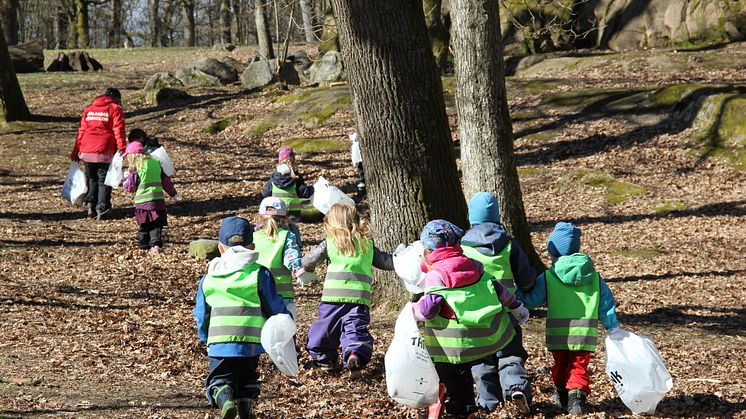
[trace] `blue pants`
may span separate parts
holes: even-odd
[[[490,411],[495,410],[505,399],[510,400],[510,394],[516,390],[522,391],[530,403],[531,397],[531,391],[528,373],[525,369],[524,363],[528,355],[522,344],[522,332],[521,327],[516,325],[514,338],[506,347],[494,354],[483,359],[481,363],[473,366],[471,371],[475,381],[478,395],[478,402],[481,407]]]
[[[351,352],[356,352],[362,366],[366,365],[372,356],[373,346],[373,339],[368,330],[370,319],[369,308],[365,305],[349,303],[329,303],[321,302],[319,308],[319,319],[309,327],[307,349],[313,359],[322,362],[337,362],[338,356],[338,349],[341,343],[343,351],[343,360],[345,364]]]
[[[236,399],[245,398],[257,398],[260,392],[260,388],[258,380],[259,376],[257,372],[259,357],[208,357],[209,372],[205,385],[207,398],[213,407],[217,407],[217,403],[213,399],[211,394],[214,387],[218,387],[227,384],[231,386]]]

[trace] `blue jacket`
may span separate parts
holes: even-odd
[[[277,292],[274,279],[266,268],[262,268],[259,273],[259,287],[261,307],[264,317],[268,318],[276,314],[289,313],[282,298]],[[220,258],[216,258],[209,264],[208,273],[230,273],[256,262],[257,253],[239,246],[234,246],[225,251]],[[253,357],[258,356],[265,351],[260,344],[250,343],[214,343],[208,346],[208,356],[213,357]],[[196,303],[193,313],[196,319],[198,337],[203,343],[207,343],[211,308],[206,302],[202,288],[206,275],[199,280],[196,297]]]
[[[464,235],[461,240],[461,245],[475,248],[481,253],[488,256],[493,256],[499,253],[511,242],[510,264],[514,277],[514,281],[518,289],[526,291],[532,288],[536,279],[536,273],[533,267],[530,266],[528,258],[520,246],[509,234],[503,225],[489,222],[472,226]]]

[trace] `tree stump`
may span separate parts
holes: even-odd
[[[67,54],[60,52],[49,65],[45,71],[98,71],[103,70],[103,66],[86,51],[74,51]]]

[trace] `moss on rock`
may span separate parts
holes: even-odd
[[[606,190],[606,201],[610,204],[615,204],[624,202],[630,197],[645,194],[646,190],[636,185],[627,182],[619,181],[609,174],[604,172],[591,171],[579,172],[574,175],[573,179],[581,183],[592,187],[603,188]]]
[[[202,131],[206,133],[213,135],[221,132],[228,128],[235,120],[235,117],[227,117],[212,123]]]
[[[652,259],[656,257],[664,255],[665,253],[662,249],[655,247],[651,248],[625,249],[611,252],[611,256],[616,256],[635,259]]]
[[[655,214],[658,216],[664,216],[669,214],[675,212],[681,211],[687,208],[686,204],[681,201],[669,201],[660,206],[655,209]]]
[[[304,155],[311,155],[315,154],[336,152],[341,151],[349,147],[349,143],[341,139],[329,138],[293,138],[284,142],[284,144],[294,149],[296,153]]]

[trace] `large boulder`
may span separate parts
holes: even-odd
[[[219,61],[225,64],[229,65],[235,69],[237,73],[237,74],[242,73],[245,68],[245,65],[241,63],[241,62],[234,58],[229,56],[222,57]]]
[[[189,243],[189,248],[188,253],[193,256],[205,260],[211,260],[216,257],[219,257],[220,255],[218,248],[218,240],[203,239],[199,239]]]
[[[178,88],[165,87],[145,91],[145,99],[146,103],[162,107],[168,107],[182,104],[192,98],[188,93]]]
[[[176,88],[185,86],[184,85],[181,80],[173,76],[167,72],[160,72],[153,75],[146,83],[144,90],[153,90],[160,89],[166,87],[174,87]]]
[[[221,86],[222,84],[219,78],[204,72],[196,68],[185,68],[179,70],[175,73],[175,77],[179,79],[185,86],[190,87],[196,86],[200,87]]]
[[[204,73],[218,78],[222,84],[229,84],[238,80],[238,73],[235,67],[231,65],[213,58],[204,58],[189,65],[184,69],[196,69]]]
[[[277,64],[277,60],[268,60],[258,55],[247,67],[245,71],[240,76],[242,84],[245,88],[252,89],[262,87],[275,81],[275,73]]]
[[[323,85],[343,80],[345,76],[342,55],[336,51],[328,51],[309,68],[310,78],[310,83]]]

